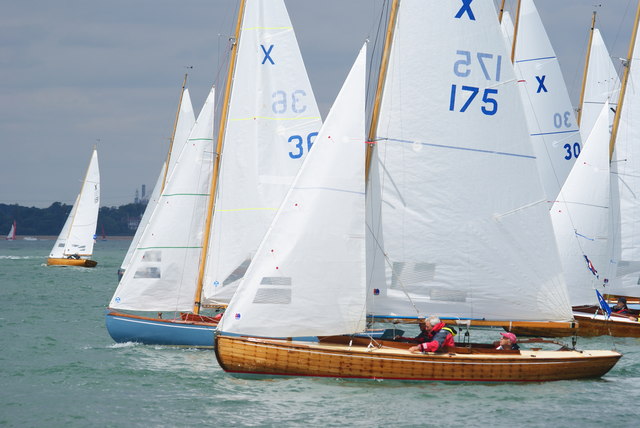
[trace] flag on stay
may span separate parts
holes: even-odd
[[[596,278],[599,278],[599,276],[596,269],[595,268],[592,263],[586,255],[583,255],[587,263],[587,267]]]
[[[604,312],[606,312],[608,318],[611,314],[611,309],[609,305],[598,290],[595,290],[596,292],[599,303]]]

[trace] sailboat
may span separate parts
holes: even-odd
[[[639,187],[635,175],[634,156],[628,144],[637,144],[640,140],[632,122],[638,108],[637,92],[620,90],[619,80],[599,32],[595,27],[595,12],[592,21],[592,42],[587,58],[581,108],[581,132],[591,132],[584,152],[589,151],[588,155],[582,154],[551,212],[565,268],[577,329],[513,329],[517,333],[552,337],[577,335],[582,336],[609,335],[627,337],[640,337],[640,327],[638,311],[631,310],[627,316],[610,313],[609,303],[604,299],[610,296],[614,301],[618,294],[640,296],[637,280],[638,274],[626,269],[634,264],[625,260],[633,259],[634,209],[637,205],[635,192]],[[634,60],[636,39],[632,38],[624,80],[633,82],[640,77],[638,70],[629,67]],[[622,123],[623,133],[616,136],[609,132],[612,123]],[[617,96],[619,105],[614,119],[608,100]],[[633,34],[637,35],[638,18],[640,11],[640,2]],[[598,120],[594,120],[594,110],[600,110]],[[610,161],[612,147],[616,150]],[[622,250],[624,241],[629,246]],[[636,76],[628,77],[635,70]]]
[[[176,161],[184,146],[188,141],[189,134],[196,120],[194,114],[189,91],[186,87],[186,83],[188,75],[185,73],[177,111],[169,149],[167,154],[167,158],[163,164],[138,227],[123,261],[118,271],[118,279],[121,280],[124,273],[131,262],[132,257],[151,216],[158,204],[160,194],[165,185],[166,179],[168,175],[167,170],[173,171]]]
[[[96,230],[100,199],[100,179],[97,152],[95,146],[83,182],[82,186],[69,215],[53,247],[47,260],[48,265],[95,267],[97,262],[90,259],[93,253],[94,237]]]
[[[215,159],[208,204],[204,211],[202,231],[203,237],[199,257],[190,259],[190,269],[196,269],[195,279],[175,281],[183,296],[170,310],[160,306],[153,287],[140,287],[127,280],[126,272],[109,306],[111,311],[107,314],[107,327],[114,340],[146,343],[206,347],[213,347],[213,332],[217,325],[216,311],[225,306],[233,294],[290,184],[311,147],[321,124],[320,116],[288,14],[282,0],[250,0],[240,2],[236,32],[232,48],[215,153],[222,154]],[[163,311],[163,320],[156,317],[135,318],[122,310]],[[130,287],[134,288],[139,302],[125,304],[122,293]],[[158,284],[166,281],[161,272]],[[176,293],[171,291],[167,299],[174,297]]]
[[[514,73],[508,60],[492,1],[456,2],[397,0],[392,3],[369,134],[365,141],[361,116],[364,106],[364,56],[361,52],[317,138],[314,147],[291,188],[220,323],[216,337],[216,358],[223,369],[234,374],[342,377],[347,378],[456,381],[543,381],[603,376],[622,355],[613,351],[539,350],[499,351],[490,346],[457,346],[444,353],[411,354],[408,344],[358,337],[370,319],[412,320],[433,312],[451,320],[488,321],[501,324],[564,322],[572,318],[546,203]],[[365,144],[371,164],[361,165]],[[367,176],[366,200],[362,193]]]
[[[192,307],[197,277],[198,263],[202,249],[205,215],[213,164],[213,126],[215,98],[215,89],[212,88],[169,177],[159,198],[158,203],[142,232],[129,264],[110,302],[106,319],[106,326],[109,333],[116,342],[132,341],[141,343],[210,345],[213,333],[205,326],[173,318],[175,311],[185,310]],[[144,314],[150,311],[156,312],[158,316],[151,318]],[[179,331],[180,336],[176,339],[174,331]],[[163,317],[163,313],[168,313],[169,317]]]
[[[6,240],[16,240],[16,220],[14,220],[8,234],[7,233]]]

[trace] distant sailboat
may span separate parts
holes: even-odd
[[[47,260],[48,265],[95,267],[97,262],[89,259],[93,255],[94,237],[96,230],[100,199],[100,179],[97,152],[95,146],[90,161],[80,192]]]
[[[9,232],[6,237],[7,240],[16,240],[16,221],[14,220],[11,227]]]

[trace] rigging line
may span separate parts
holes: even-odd
[[[384,251],[380,242],[374,234],[370,224],[365,224],[373,240],[376,245],[376,249],[379,249],[381,254],[384,256],[384,259],[391,269],[393,279],[394,275],[400,285],[403,292],[412,306],[418,318],[421,314],[413,300],[409,294],[402,280],[396,273],[394,270],[392,262]]]

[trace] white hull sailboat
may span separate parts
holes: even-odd
[[[603,376],[622,356],[615,351],[529,350],[500,352],[491,346],[457,346],[440,353],[411,353],[408,344],[357,337],[371,319],[413,319],[434,313],[450,319],[491,320],[500,323],[563,323],[572,317],[552,229],[514,72],[508,61],[493,2],[485,0],[464,3],[416,0],[399,0],[392,3],[369,139],[364,138],[365,55],[361,52],[317,138],[316,145],[300,171],[220,323],[216,337],[216,356],[223,370],[236,374],[340,377],[351,378],[460,381],[545,381]],[[372,147],[369,169],[362,162],[365,146]],[[368,177],[365,199],[364,174]]]
[[[97,152],[95,146],[86,172],[80,192],[47,260],[47,265],[66,266],[95,267],[98,263],[90,258],[93,254],[94,238],[96,230],[100,199],[100,179]]]

